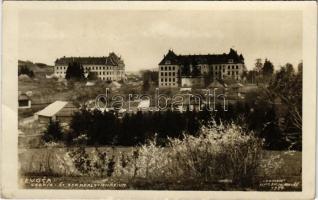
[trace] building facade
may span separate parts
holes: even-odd
[[[196,83],[200,80],[205,80],[200,83],[208,84],[216,80],[232,79],[240,82],[243,73],[246,69],[244,63],[244,59],[241,53],[239,56],[236,51],[231,48],[229,53],[219,54],[197,55],[177,55],[170,49],[159,64],[159,87],[182,87],[191,86],[191,79]],[[187,83],[186,85],[183,83]]]
[[[86,75],[91,72],[95,74],[97,74],[96,75],[98,79],[107,81],[107,80],[111,81],[115,81],[124,80],[125,76],[125,66],[124,62],[121,57],[117,56],[114,52],[110,53],[108,57],[66,57],[58,58],[55,62],[54,70],[54,74],[58,77],[60,77],[65,78],[67,67],[68,69],[69,64],[73,62],[77,62],[81,64],[84,68],[84,72]]]

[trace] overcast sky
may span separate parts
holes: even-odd
[[[302,13],[294,11],[165,11],[131,11],[119,10],[115,11],[103,10],[46,11],[24,11],[19,14],[19,59],[45,63],[53,65],[56,58],[64,56],[106,56],[112,51],[122,56],[125,62],[127,71],[135,71],[141,69],[156,68],[163,56],[170,48],[174,50],[176,54],[220,54],[224,52],[228,53],[231,47],[235,49],[245,57],[245,62],[248,69],[254,68],[255,58],[269,58],[277,68],[287,62],[297,65],[302,58]]]

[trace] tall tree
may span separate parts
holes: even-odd
[[[196,61],[193,61],[192,64],[192,68],[191,75],[195,77],[199,76],[200,75],[201,75],[200,67],[198,65]]]
[[[297,69],[298,74],[302,74],[303,70],[303,64],[301,61],[298,65],[298,71]]]
[[[64,77],[68,80],[83,80],[85,78],[84,73],[84,69],[82,65],[80,63],[76,62],[71,62],[71,64],[70,62],[66,71],[66,76]]]
[[[274,71],[274,67],[270,60],[265,59],[265,60],[262,70],[263,76],[268,77],[268,76],[272,76],[272,75]]]
[[[189,76],[190,74],[190,63],[189,62],[185,62],[183,66],[182,64],[181,71],[181,75],[184,76]]]
[[[289,63],[288,63],[285,65],[286,71],[289,75],[296,73],[295,72],[293,65]]]
[[[259,74],[261,72],[263,67],[262,61],[259,57],[257,60],[256,58],[255,68],[254,66],[255,72],[256,70]]]
[[[143,82],[142,89],[144,92],[148,91],[150,89],[150,85],[149,80],[144,80]]]
[[[268,92],[271,99],[275,101],[277,98],[281,100],[283,106],[287,106],[286,122],[284,127],[284,131],[286,135],[286,139],[289,143],[291,148],[301,149],[302,143],[302,74],[300,73],[295,74],[292,64],[287,64],[279,70],[275,75],[274,79],[271,82],[268,88]]]

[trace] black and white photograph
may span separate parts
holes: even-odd
[[[315,74],[312,79],[312,88],[304,87],[304,71],[311,69],[316,74],[316,66],[305,61],[304,26],[309,24],[304,21],[304,9],[284,9],[275,7],[268,9],[235,9],[214,7],[214,3],[204,2],[201,7],[164,6],[139,8],[136,1],[132,9],[102,6],[94,9],[90,7],[35,8],[19,9],[16,13],[16,56],[15,65],[3,68],[15,68],[16,99],[10,99],[17,104],[16,116],[17,120],[17,184],[19,189],[30,190],[108,190],[177,191],[304,192],[303,174],[306,170],[304,160],[304,134],[314,139],[313,129],[304,133],[304,102],[310,104],[312,99],[303,97],[304,90],[315,92]],[[312,112],[314,117],[316,108],[314,103]]]

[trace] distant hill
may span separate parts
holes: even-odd
[[[31,70],[34,72],[35,76],[38,74],[42,74],[40,75],[47,74],[52,74],[54,70],[53,66],[48,65],[43,63],[34,63],[30,61],[26,61],[18,60],[18,68],[21,68],[22,66],[26,66]]]

